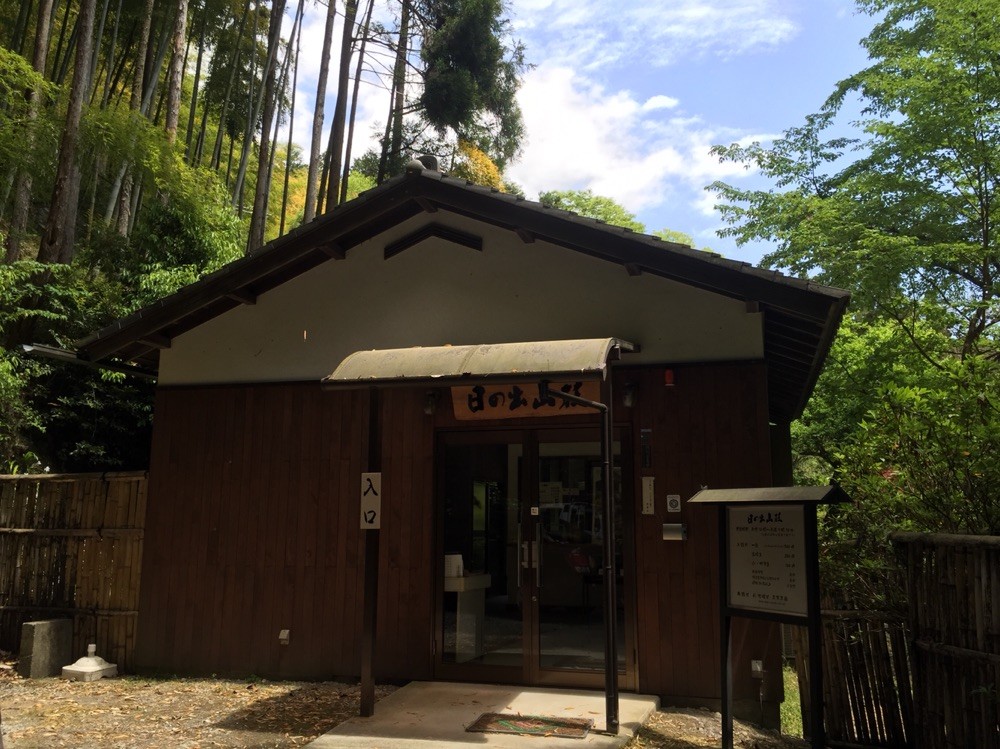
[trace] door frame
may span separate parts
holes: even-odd
[[[542,669],[539,660],[539,605],[522,605],[522,663],[520,667],[463,663],[447,663],[443,661],[444,533],[444,445],[449,444],[466,445],[516,443],[522,446],[523,468],[520,472],[518,491],[521,507],[519,522],[534,535],[534,524],[525,524],[533,500],[537,504],[539,444],[562,442],[595,442],[599,440],[599,425],[559,425],[547,422],[536,425],[501,426],[478,426],[471,428],[442,428],[435,431],[434,471],[435,475],[433,565],[434,627],[432,635],[432,668],[434,679],[597,689],[604,687],[604,670]],[[629,426],[623,425],[613,429],[613,441],[620,444],[618,459],[621,466],[621,543],[622,575],[620,587],[623,609],[624,670],[618,672],[619,689],[633,692],[638,685],[636,578],[634,531],[635,494],[632,465],[634,457]],[[521,563],[521,550],[517,549],[517,566]],[[533,567],[524,571],[533,575]]]

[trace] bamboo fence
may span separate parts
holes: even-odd
[[[907,747],[913,718],[911,662],[905,618],[884,612],[824,610],[822,614],[823,626],[823,675],[825,724],[829,746]],[[809,711],[809,679],[807,658],[796,658],[804,723],[808,734]],[[793,627],[793,636],[797,653],[808,653],[808,636],[806,627]]]
[[[147,486],[145,472],[120,473],[0,476],[0,649],[13,652],[19,651],[22,622],[58,618],[73,618],[74,652],[85,656],[88,643],[96,643],[98,653],[127,673],[132,667],[136,627]]]
[[[1000,745],[1000,567],[1000,537],[897,533],[891,537],[905,556],[912,637],[914,641],[916,732],[918,749],[998,749]]]

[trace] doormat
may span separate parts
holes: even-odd
[[[467,732],[499,733],[584,739],[593,725],[593,720],[577,718],[564,718],[530,715],[490,713],[485,713],[466,728]]]

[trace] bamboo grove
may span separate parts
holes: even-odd
[[[501,170],[518,151],[523,127],[515,96],[525,64],[522,45],[511,37],[500,0],[179,0],[0,0],[0,423],[0,460],[8,472],[45,464],[64,469],[144,466],[142,440],[127,436],[149,428],[148,388],[107,375],[67,369],[24,357],[21,345],[36,342],[59,346],[192,281],[397,173],[413,153],[434,153],[452,172],[502,188]],[[385,114],[375,133],[357,128],[359,100],[384,101]],[[320,46],[303,33],[310,23],[323,25]],[[316,101],[311,110],[300,101],[306,80]],[[294,122],[305,111],[311,122]],[[309,135],[295,143],[292,133]]]

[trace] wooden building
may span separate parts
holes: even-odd
[[[195,674],[256,674],[274,678],[321,679],[359,675],[363,574],[359,479],[377,456],[382,489],[375,675],[385,680],[438,679],[600,687],[603,670],[599,416],[586,408],[538,403],[537,382],[544,379],[612,404],[614,436],[620,687],[663,696],[669,704],[719,705],[719,668],[716,516],[684,504],[700,488],[783,485],[790,481],[788,427],[808,399],[848,300],[847,294],[455,180],[412,162],[405,174],[77,344],[80,359],[155,370],[158,375],[136,661],[145,670]],[[389,382],[393,356],[420,346],[430,360],[450,346],[503,353],[504,377]],[[760,682],[751,678],[750,659],[763,660],[765,670],[779,675],[781,648],[777,624],[742,621],[734,641],[737,709],[759,719]],[[378,387],[330,388],[320,381],[360,350],[384,367]],[[589,383],[556,361],[567,341],[605,354]],[[685,524],[686,540],[663,540],[663,525]],[[781,688],[767,692],[766,723],[772,719]]]

